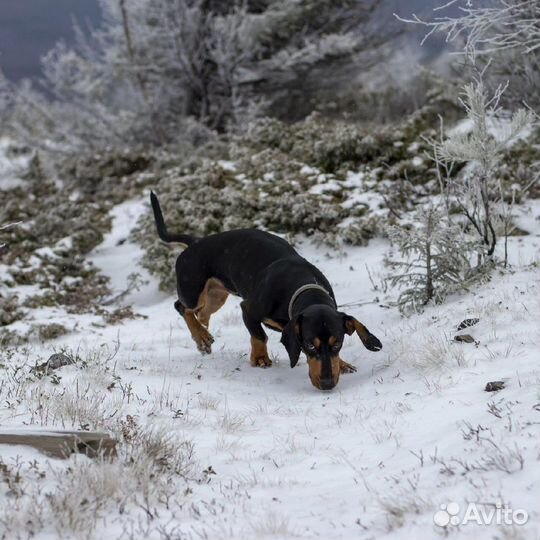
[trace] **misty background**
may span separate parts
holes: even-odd
[[[1,0],[0,5],[0,67],[8,79],[15,81],[28,77],[34,77],[40,73],[40,57],[54,46],[59,39],[63,39],[68,43],[73,41],[73,21],[77,20],[83,27],[90,25],[97,26],[100,20],[100,9],[97,1],[91,0]]]
[[[0,5],[0,68],[7,78],[15,82],[28,77],[32,78],[39,77],[41,70],[40,57],[51,49],[58,40],[64,40],[68,45],[74,41],[73,24],[75,20],[84,29],[100,26],[101,11],[98,0],[1,0]],[[402,24],[406,42],[418,53],[418,61],[423,64],[431,64],[445,49],[444,36],[432,36],[422,48],[419,43],[425,33],[425,29]],[[428,16],[439,3],[437,0],[393,0],[385,2],[384,11],[381,15],[393,23],[393,12],[408,18],[412,13]],[[451,14],[451,9],[444,13]]]

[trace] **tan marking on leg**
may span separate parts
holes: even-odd
[[[207,354],[211,353],[211,346],[214,341],[214,339],[205,327],[201,325],[195,314],[195,310],[189,309],[185,309],[183,316],[184,320],[185,320],[192,337],[196,344],[199,351]]]
[[[263,318],[263,323],[268,326],[279,331],[283,331],[283,326],[271,319],[265,318],[264,320]]]
[[[251,352],[250,359],[252,367],[271,367],[272,362],[268,354],[266,342],[260,340],[252,336],[251,339]]]
[[[340,358],[339,357],[340,367],[340,372],[343,373],[353,373],[357,371],[356,367],[344,361]]]
[[[229,294],[221,281],[215,278],[210,278],[206,283],[202,293],[199,297],[196,310],[197,317],[201,324],[207,328],[208,328],[211,315],[219,310],[225,303]]]

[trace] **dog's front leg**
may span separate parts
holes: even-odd
[[[340,358],[339,359],[340,364],[339,362],[340,371],[342,374],[345,373],[353,373],[357,371],[356,367],[346,362]]]
[[[243,319],[244,323],[250,334],[251,338],[251,350],[250,359],[252,367],[260,367],[264,368],[271,367],[272,363],[271,359],[269,357],[267,347],[267,336],[262,327],[261,321],[257,320],[250,315],[247,303],[244,300],[241,304]]]

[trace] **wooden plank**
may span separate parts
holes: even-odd
[[[116,445],[117,441],[105,433],[99,432],[77,431],[59,431],[15,429],[2,429],[0,433],[0,444],[31,446],[52,457],[65,458],[74,453],[82,453],[90,457],[105,456],[112,457],[116,456]]]

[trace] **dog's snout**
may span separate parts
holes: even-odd
[[[320,389],[323,390],[329,390],[335,387],[336,383],[333,378],[328,378],[330,379],[321,379],[320,382]]]

